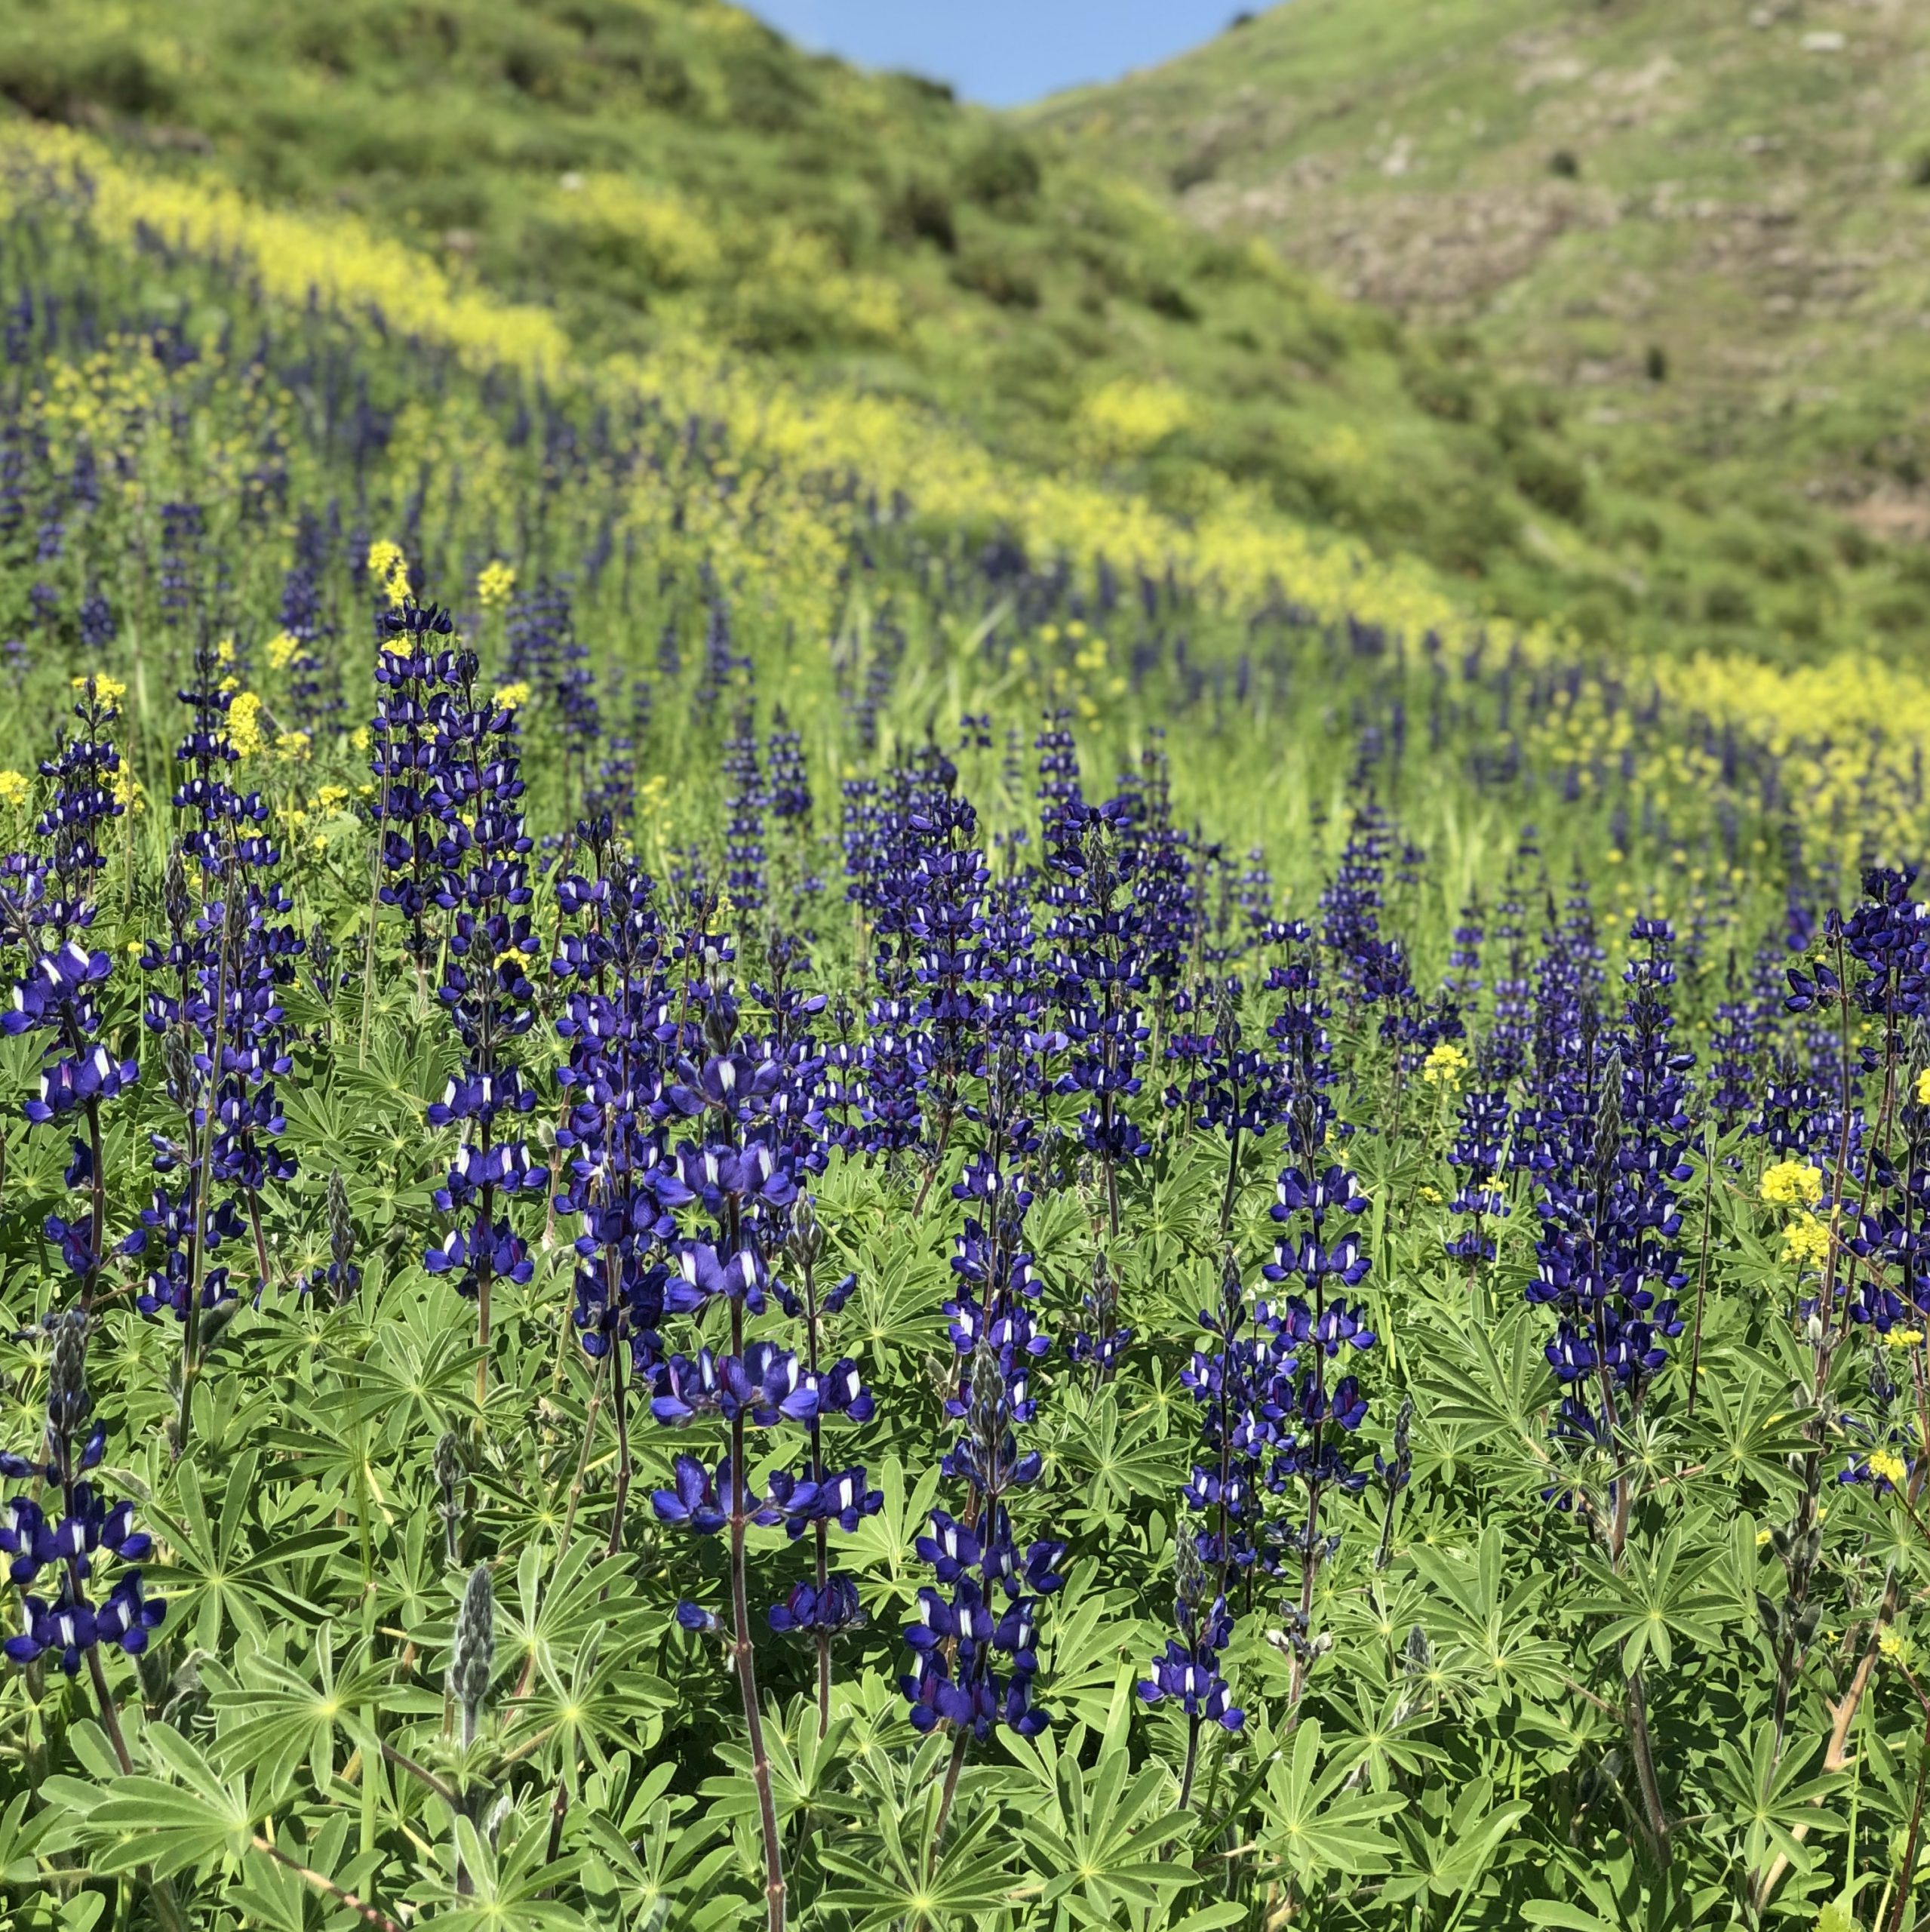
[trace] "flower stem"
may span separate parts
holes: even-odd
[[[785,1890],[780,1835],[758,1700],[750,1626],[746,1557],[746,1533],[748,1511],[745,1464],[746,1421],[741,1407],[732,1417],[730,1426],[730,1564],[733,1614],[733,1653],[745,1715],[758,1806],[767,1876],[766,1895],[769,1932],[782,1932],[785,1922]],[[743,1312],[742,1297],[733,1297],[730,1301],[732,1354],[741,1359],[743,1351]],[[736,1216],[731,1216],[734,1237]]]

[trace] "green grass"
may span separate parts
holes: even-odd
[[[1001,454],[1029,465],[1108,469],[1182,515],[1237,479],[1299,518],[1430,561],[1480,608],[1571,622],[1596,638],[1719,640],[1799,650],[1844,635],[1845,605],[1909,592],[1884,564],[1852,579],[1816,534],[1815,569],[1771,592],[1763,587],[1817,519],[1770,494],[1740,514],[1741,561],[1709,561],[1730,521],[1686,507],[1690,454],[1606,444],[1560,386],[1528,377],[1511,347],[1406,332],[1381,309],[1337,297],[1305,270],[1298,242],[1278,254],[1207,234],[1161,205],[1173,135],[1151,139],[1139,182],[1116,146],[1059,134],[1096,108],[1033,131],[957,105],[930,84],[804,56],[736,10],[704,0],[449,0],[405,8],[342,0],[297,10],[227,0],[186,8],[143,0],[103,9],[72,0],[25,0],[0,51],[0,94],[16,111],[93,128],[149,167],[228,180],[254,194],[300,206],[345,205],[423,244],[494,289],[552,303],[579,341],[606,350],[696,339],[818,382],[911,398],[963,420]],[[1086,399],[1112,384],[1184,401],[1165,434],[1111,444],[1090,433]],[[1270,20],[1235,37],[1257,84],[1271,85]],[[1338,85],[1363,35],[1328,31],[1323,73]],[[1464,8],[1446,9],[1413,46],[1417,62],[1444,50]],[[1224,87],[1210,50],[1181,96]]]
[[[1713,629],[1755,646],[1801,651],[1821,640],[1874,638],[1904,650],[1930,620],[1922,542],[1930,533],[1930,429],[1914,402],[1930,373],[1923,242],[1930,223],[1922,115],[1930,73],[1930,17],[1910,6],[1746,7],[1733,1],[1292,0],[1162,68],[1047,103],[1025,122],[1055,152],[1137,181],[1219,237],[1264,236],[1301,267],[1394,309],[1441,360],[1438,402],[1483,420],[1492,403],[1461,392],[1454,371],[1463,357],[1557,399],[1561,454],[1587,475],[1589,561],[1614,559],[1572,608],[1584,629],[1668,640]]]

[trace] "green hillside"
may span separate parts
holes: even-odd
[[[911,77],[869,75],[799,52],[739,11],[705,0],[450,0],[404,8],[344,0],[293,10],[252,0],[81,5],[76,0],[22,0],[0,49],[0,94],[13,111],[103,135],[143,169],[217,179],[295,207],[346,207],[419,244],[496,293],[552,304],[575,341],[604,351],[700,342],[828,384],[921,401],[961,420],[1003,458],[1118,477],[1183,516],[1246,485],[1295,517],[1428,560],[1477,608],[1563,619],[1599,636],[1732,641],[1839,634],[1842,605],[1890,591],[1886,567],[1848,580],[1804,507],[1765,499],[1750,517],[1698,515],[1678,475],[1602,459],[1600,437],[1559,385],[1510,378],[1507,357],[1403,331],[1383,309],[1336,297],[1282,252],[1206,233],[1161,205],[1162,172],[1128,181],[1111,152],[1019,130]],[[1793,580],[1759,598],[1762,552]],[[1271,20],[1240,35],[1240,54],[1265,53]],[[1710,576],[1707,553],[1722,543],[1750,553]],[[1214,86],[1212,51],[1200,57],[1199,86]],[[1694,594],[1667,592],[1686,570]]]
[[[1631,606],[1637,623],[1698,618],[1800,638],[1847,626],[1907,643],[1930,620],[1930,423],[1922,404],[1929,368],[1930,12],[1900,0],[1292,0],[1160,69],[1048,103],[1030,118],[1040,137],[1163,195],[1203,232],[1229,241],[1259,236],[1352,296],[1383,305],[1439,346],[1449,365],[1428,401],[1449,414],[1473,414],[1450,365],[1462,352],[1561,397],[1565,438],[1600,485],[1588,534],[1629,565],[1625,587],[1597,593]]]

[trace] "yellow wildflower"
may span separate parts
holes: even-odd
[[[1919,1104],[1930,1104],[1930,1068],[1927,1068],[1918,1075],[1916,1084],[1916,1097]]]
[[[232,665],[235,661],[235,654],[233,640],[231,637],[221,638],[216,644],[214,651],[216,663],[223,665]]]
[[[317,803],[323,810],[332,810],[345,803],[350,795],[348,788],[337,784],[323,784],[317,792]]]
[[[1824,1177],[1821,1168],[1799,1160],[1784,1160],[1766,1168],[1759,1187],[1762,1198],[1775,1205],[1814,1208],[1822,1197]]]
[[[1892,1349],[1901,1349],[1916,1346],[1924,1340],[1924,1331],[1913,1327],[1891,1329],[1882,1338],[1885,1345]]]
[[[145,809],[142,788],[129,765],[124,762],[116,776],[112,793],[115,801],[126,812],[137,815]]]
[[[284,758],[305,760],[309,755],[311,749],[311,734],[306,731],[293,730],[279,732],[275,742],[275,749],[278,755]]]
[[[1456,1089],[1471,1064],[1469,1056],[1458,1044],[1445,1041],[1437,1044],[1428,1053],[1423,1063],[1422,1076],[1428,1085]]]
[[[411,589],[404,555],[400,546],[387,539],[378,539],[370,543],[367,559],[367,568],[383,585],[392,605],[398,607],[410,595]]]
[[[1907,1662],[1911,1648],[1907,1639],[1892,1626],[1885,1626],[1879,1632],[1877,1639],[1879,1652],[1885,1659],[1895,1662]]]
[[[260,721],[261,700],[257,694],[244,691],[237,693],[227,712],[228,737],[236,752],[243,758],[259,755],[266,749],[267,742]]]
[[[496,708],[503,709],[515,709],[529,703],[533,694],[531,685],[525,681],[515,681],[500,686],[493,693],[492,703]]]
[[[501,560],[494,560],[486,565],[479,574],[476,585],[476,594],[479,602],[485,609],[492,608],[506,602],[514,590],[517,576],[514,567]]]
[[[13,808],[17,808],[26,803],[29,792],[29,782],[20,773],[11,770],[0,771],[0,801]]]
[[[1884,1447],[1873,1451],[1866,1459],[1866,1465],[1870,1473],[1894,1487],[1901,1486],[1907,1477],[1907,1468],[1902,1457],[1892,1449]]]
[[[283,631],[270,638],[265,647],[266,660],[271,669],[278,670],[286,668],[301,649],[300,641],[289,632]]]
[[[114,704],[126,695],[128,688],[124,683],[103,674],[92,673],[74,677],[71,681],[71,688],[78,692],[88,692],[91,688],[94,696],[100,701],[109,704]]]
[[[1821,1265],[1830,1252],[1831,1243],[1829,1227],[1813,1214],[1805,1211],[1784,1232],[1784,1257],[1799,1268],[1806,1265]]]

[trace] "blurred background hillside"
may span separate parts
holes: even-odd
[[[0,45],[0,100],[11,115],[80,128],[153,173],[230,184],[267,203],[348,211],[426,251],[459,281],[552,308],[579,348],[599,355],[699,344],[815,388],[878,398],[961,425],[1003,463],[1116,485],[1182,521],[1247,495],[1296,522],[1422,563],[1470,610],[1572,626],[1587,639],[1655,648],[1735,645],[1793,661],[1847,643],[1904,654],[1930,616],[1930,439],[1920,399],[1929,341],[1930,137],[1923,134],[1930,17],[1901,0],[1298,0],[1232,24],[1166,63],[1003,114],[960,99],[944,80],[866,69],[802,48],[747,11],[706,0],[333,0],[295,10],[257,0],[17,0]]]

